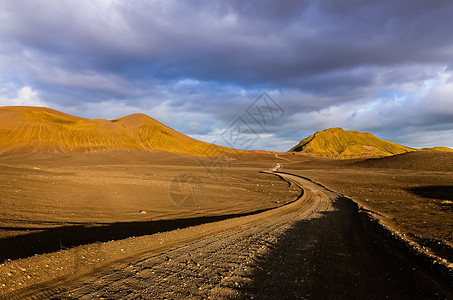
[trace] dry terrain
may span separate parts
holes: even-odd
[[[453,153],[441,147],[421,151],[382,140],[370,134],[334,128],[319,132],[303,140],[289,154],[266,151],[241,151],[201,142],[178,132],[143,114],[136,114],[112,120],[79,118],[46,108],[18,107],[2,107],[0,113],[0,298],[64,298],[68,299],[117,298],[127,299],[144,298],[181,299],[218,298],[413,298],[453,298]]]
[[[388,227],[427,247],[430,253],[451,262],[452,223],[450,202],[452,175],[448,153],[418,152],[406,154],[419,156],[392,157],[375,160],[329,160],[303,154],[260,152],[250,152],[215,165],[212,159],[160,152],[107,150],[89,153],[65,154],[30,153],[1,156],[1,179],[2,265],[0,295],[18,297],[85,299],[98,298],[262,298],[397,297],[447,298],[452,296],[451,277],[445,270],[433,269],[394,245],[391,237],[380,233],[363,213],[370,211]],[[203,191],[202,196],[194,203],[176,205],[173,191],[174,181],[180,174],[192,174],[196,178],[186,190],[176,191],[183,195]],[[333,191],[296,176],[289,175],[284,172],[303,175],[323,184]],[[398,159],[402,169],[389,168],[387,159]],[[429,161],[421,165],[414,162],[430,159],[443,160],[437,165]],[[365,207],[361,211],[346,195]],[[274,174],[259,173],[263,170],[272,170]]]
[[[302,162],[293,162],[285,164],[284,170],[305,176],[330,188],[354,200],[364,208],[374,213],[376,217],[395,230],[400,232],[443,258],[453,261],[453,154],[449,152],[413,152],[400,155],[376,159],[345,161],[311,158],[307,158]]]
[[[259,173],[262,168],[256,167],[229,168],[226,164],[222,172],[208,173],[209,158],[200,159],[207,164],[202,165],[195,157],[159,152],[151,153],[116,151],[76,155],[38,154],[19,155],[0,157],[0,198],[0,237],[5,246],[0,251],[1,260],[23,258],[39,253],[49,252],[85,244],[143,235],[225,218],[240,214],[272,208],[294,200],[300,192],[295,188],[289,188],[282,180]],[[194,203],[178,203],[175,179],[188,173],[196,179],[195,185],[199,190]]]
[[[50,282],[19,291],[15,296],[22,297],[33,296],[39,298],[87,299],[98,298],[146,299],[255,298],[261,299],[316,298],[421,298],[447,298],[452,296],[449,286],[438,279],[432,272],[417,268],[418,264],[391,247],[378,235],[364,225],[354,203],[318,185],[299,177],[280,173],[273,173],[296,185],[303,186],[305,191],[303,197],[288,205],[261,213],[144,237],[139,240],[123,240],[89,249],[93,255],[122,251],[130,252],[128,259],[99,267],[96,271],[77,277],[71,274],[63,280]],[[77,257],[85,261],[86,251],[69,250],[65,255],[57,255],[48,263],[54,266],[62,265],[59,260]]]

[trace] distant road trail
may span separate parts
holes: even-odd
[[[24,297],[33,295],[39,298],[90,299],[94,298],[149,299],[252,298],[258,299],[321,298],[382,298],[389,297],[393,299],[448,298],[451,294],[451,290],[420,270],[402,256],[381,244],[364,227],[353,203],[324,188],[298,176],[275,172],[272,173],[304,188],[305,194],[301,199],[288,205],[262,213],[165,233],[178,244],[167,249],[150,252],[132,261],[124,262],[74,282],[44,287],[42,291],[34,290]]]
[[[271,170],[272,172],[276,172],[279,171],[282,166],[282,164],[280,163],[276,163],[275,165]]]
[[[292,161],[286,158],[282,157],[281,157],[277,154],[275,154],[275,157],[279,159],[285,160],[286,161],[290,162]]]

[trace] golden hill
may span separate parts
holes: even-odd
[[[209,156],[217,154],[208,143],[202,142],[182,134],[143,114],[135,114],[114,120],[81,118],[47,108],[33,107],[12,107],[0,107],[0,153],[11,152],[32,152],[36,151],[55,152],[65,152],[82,151],[106,148],[121,148],[164,151],[202,156]],[[216,145],[215,150],[230,153],[236,150]]]
[[[452,149],[448,147],[432,147],[428,148],[423,148],[419,150],[428,151],[445,152],[453,152],[453,149]]]
[[[304,139],[288,152],[297,152],[318,154],[330,157],[343,158],[374,157],[390,156],[391,155],[399,154],[415,150],[415,149],[396,144],[388,141],[382,140],[369,133],[363,133],[356,131],[347,131],[340,128],[332,128],[317,132],[313,135]]]

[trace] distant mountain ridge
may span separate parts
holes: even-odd
[[[428,148],[421,148],[420,150],[426,151],[430,151],[445,152],[453,152],[453,149],[452,149],[448,147],[432,147]]]
[[[168,127],[147,115],[139,113],[112,120],[100,119],[87,119],[66,114],[49,108],[39,107],[9,106],[0,108],[0,153],[37,152],[60,152],[64,153],[82,151],[95,151],[99,149],[114,148],[163,151],[199,156],[214,156],[219,155],[223,152],[235,154],[242,151],[221,146],[217,146],[194,139]],[[317,132],[313,135],[303,140],[288,151],[320,155],[325,157],[344,158],[381,157],[419,150],[382,140],[369,133],[363,133],[355,131],[347,131],[340,128],[333,128]],[[446,147],[421,148],[430,151],[453,151]]]
[[[0,107],[0,153],[11,152],[32,152],[36,151],[59,152],[67,152],[93,150],[104,148],[120,148],[163,151],[201,156],[213,156],[218,151],[232,152],[237,150],[219,146],[213,150],[210,144],[194,139],[168,127],[145,114],[134,114],[113,120],[99,119],[88,119],[70,115],[49,108],[9,106],[11,107]]]
[[[356,131],[347,131],[340,128],[332,128],[321,131],[319,131],[301,141],[295,146],[288,151],[291,152],[297,152],[317,154],[333,157],[345,158],[366,157],[378,157],[387,156],[404,153],[412,151],[416,151],[416,149],[404,146],[391,142],[380,139],[369,133],[364,133]]]

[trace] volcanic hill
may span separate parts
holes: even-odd
[[[226,147],[216,146],[214,151],[210,151],[210,144],[194,139],[168,127],[148,116],[143,114],[134,114],[113,120],[99,119],[88,119],[74,116],[51,109],[38,107],[25,107],[11,106],[9,107],[0,107],[0,153],[23,152],[59,152],[92,151],[97,149],[114,148],[119,148],[162,151],[201,156],[207,156],[216,155],[215,151],[231,152],[235,150]]]
[[[448,147],[432,147],[428,148],[423,148],[419,150],[425,151],[429,151],[444,152],[453,152],[453,149],[452,149]]]
[[[332,128],[316,132],[316,133],[304,139],[288,152],[298,152],[324,155],[329,157],[344,158],[373,157],[381,157],[415,151],[415,149],[407,147],[394,143],[380,139],[369,133],[364,133],[356,131],[347,131],[340,128]]]

